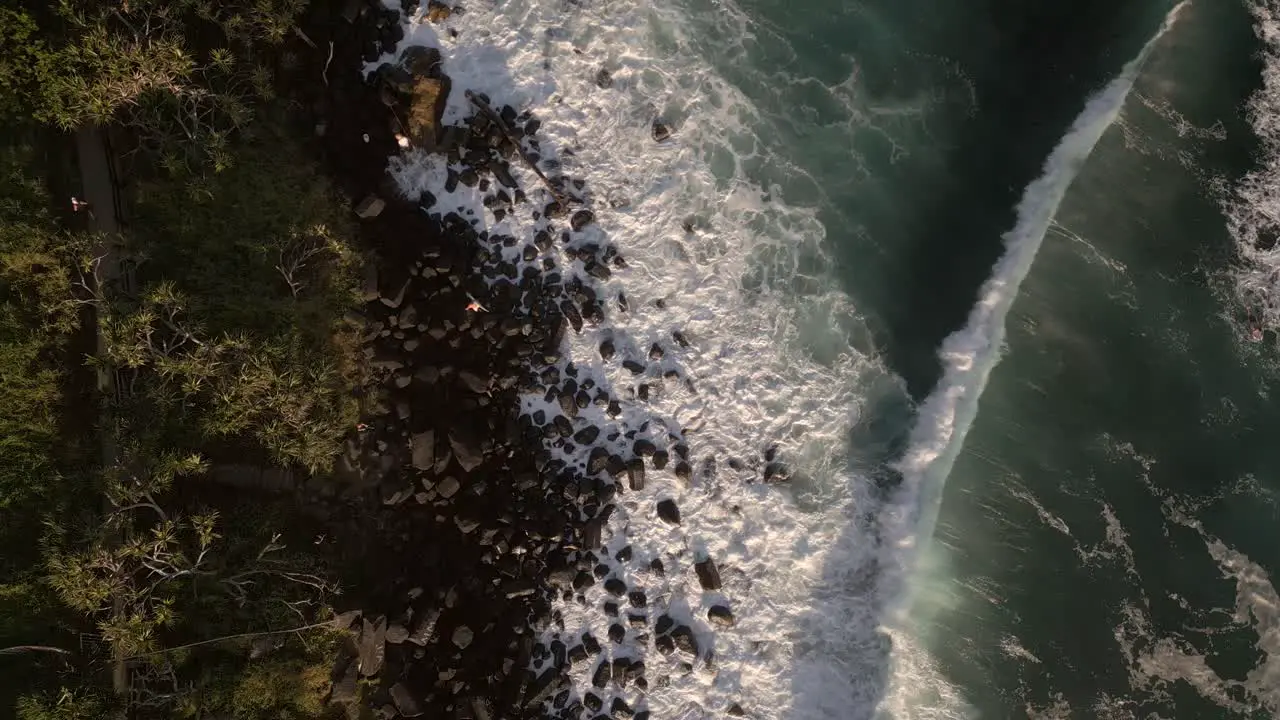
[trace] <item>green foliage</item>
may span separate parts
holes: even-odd
[[[201,450],[257,445],[279,462],[325,472],[355,420],[353,331],[341,318],[358,301],[348,212],[294,137],[271,124],[277,47],[290,33],[307,0],[62,0],[53,4],[22,0],[0,10],[0,536],[47,521],[49,528],[42,565],[0,559],[0,639],[73,632],[59,606],[89,619],[116,653],[145,659],[133,678],[149,673],[184,689],[171,698],[145,697],[143,717],[314,718],[322,715],[335,636],[323,628],[282,635],[286,646],[250,661],[240,634],[295,628],[314,622],[334,588],[315,556],[285,548],[271,521],[236,515],[232,524],[204,508],[199,479],[208,469]],[[112,125],[138,144],[130,174],[137,181],[126,251],[139,262],[137,293],[82,280],[97,269],[86,253],[95,239],[70,236],[57,222],[36,153],[5,125],[15,118],[66,131],[90,122]],[[67,408],[66,388],[80,361],[67,355],[88,288],[107,353],[93,360],[102,370],[123,370],[125,392],[102,400],[109,420],[100,431],[114,450],[112,461],[99,469],[65,452],[69,422],[96,416],[98,408]],[[109,717],[112,705],[88,690],[22,697],[17,709],[22,720],[74,720]],[[67,468],[91,478],[98,493],[75,493]],[[66,507],[95,507],[72,522]],[[85,675],[85,689],[102,679]]]
[[[38,497],[53,484],[57,471],[50,455],[57,442],[63,373],[57,357],[78,322],[75,307],[69,300],[71,283],[66,267],[65,238],[48,212],[50,204],[41,178],[34,170],[39,164],[32,146],[23,142],[17,126],[0,127],[11,143],[0,147],[0,512]]]
[[[324,704],[329,684],[329,668],[326,664],[310,663],[300,658],[268,658],[257,662],[251,661],[246,669],[238,675],[230,697],[230,709],[234,718],[277,718],[287,720],[319,717],[324,711]]]
[[[25,11],[9,8],[0,8],[0,119],[12,119],[30,112],[33,85],[35,76],[34,68],[45,51],[45,45],[37,35],[38,30],[35,20]]]
[[[166,178],[145,183],[140,191],[135,222],[135,250],[144,261],[138,274],[145,285],[137,298],[112,302],[102,321],[112,364],[150,372],[149,399],[160,412],[179,419],[204,438],[251,437],[282,464],[299,464],[314,472],[327,471],[344,435],[355,423],[357,407],[351,392],[354,345],[342,315],[356,303],[355,257],[349,246],[350,225],[337,198],[287,137],[236,143],[228,149],[234,160],[224,171],[193,178],[182,184]]]
[[[102,720],[108,716],[107,709],[110,705],[103,698],[84,690],[72,690],[64,688],[54,695],[25,696],[19,699],[17,707],[17,720]]]

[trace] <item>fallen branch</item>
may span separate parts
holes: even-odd
[[[315,43],[305,34],[301,28],[294,26],[293,29],[296,35],[300,38],[313,49],[318,49]]]
[[[514,138],[512,133],[499,113],[495,112],[489,104],[469,90],[465,90],[465,97],[486,115],[497,126],[504,136],[516,149],[517,153],[528,167],[540,178],[555,199],[562,207],[567,208],[569,204],[565,196],[525,153],[519,142]]]
[[[16,646],[0,649],[0,655],[13,655],[26,652],[45,652],[71,656],[71,651],[55,647],[32,645],[23,645],[21,646]]]
[[[329,41],[329,50],[328,57],[324,66],[322,74],[322,78],[327,88],[329,84],[327,77],[327,73],[334,54],[334,41]]]
[[[229,640],[298,632],[311,629],[328,626],[337,627],[339,617],[325,621],[287,629],[270,631],[250,632],[224,636],[178,646],[135,655],[123,658],[123,660],[128,661],[170,653],[195,647]]]

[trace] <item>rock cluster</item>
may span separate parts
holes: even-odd
[[[645,347],[605,338],[598,347],[601,359],[624,368],[636,383],[620,392],[603,387],[560,357],[563,339],[630,307],[624,294],[606,297],[596,288],[628,263],[593,227],[596,219],[582,181],[564,177],[539,145],[537,118],[471,95],[476,112],[461,124],[443,125],[442,110],[451,88],[438,51],[413,47],[366,78],[357,70],[395,48],[403,34],[399,15],[378,3],[350,0],[332,16],[321,14],[307,31],[314,38],[334,41],[323,94],[314,100],[326,161],[347,195],[361,200],[352,208],[370,258],[364,275],[363,349],[375,381],[364,396],[365,429],[351,438],[337,468],[345,495],[377,497],[377,539],[350,552],[367,554],[371,591],[351,593],[360,614],[350,620],[352,643],[336,669],[331,701],[351,709],[363,705],[378,717],[505,718],[649,718],[643,704],[629,705],[622,691],[665,681],[647,676],[644,657],[604,648],[649,647],[688,666],[714,661],[700,634],[736,623],[727,601],[711,608],[705,619],[676,621],[624,567],[639,563],[647,577],[663,575],[661,559],[633,558],[629,547],[606,551],[603,535],[623,493],[646,491],[648,472],[668,471],[685,484],[695,482],[694,463],[682,429],[649,422],[619,432],[589,416],[621,416],[624,402],[645,402],[672,383],[696,393],[673,359],[690,341],[679,331]],[[429,193],[407,200],[388,182],[387,161],[407,145],[448,158],[447,193],[463,186],[476,189],[497,221],[527,202],[536,204],[537,231],[527,239],[489,233],[474,215],[445,206]],[[586,602],[585,592],[598,584],[609,598],[602,609],[611,619],[606,637],[567,634],[552,601]],[[676,500],[664,497],[646,506],[651,515],[674,527],[683,522]],[[722,587],[713,559],[696,563],[697,578],[708,591]],[[786,470],[771,450],[764,456],[764,481],[785,480]],[[591,690],[570,687],[567,675],[575,666],[590,667]],[[432,2],[427,16],[438,22],[456,11]],[[655,121],[653,139],[666,142],[672,128]],[[607,89],[613,82],[603,69],[595,83]],[[698,462],[699,473],[714,473],[714,463]],[[544,400],[539,408],[521,404],[530,396]]]

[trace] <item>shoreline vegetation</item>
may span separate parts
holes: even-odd
[[[358,332],[347,311],[356,308],[359,261],[353,218],[298,134],[287,88],[298,79],[291,43],[305,4],[291,0],[220,3],[138,0],[131,2],[27,3],[0,11],[0,130],[3,184],[0,188],[0,492],[0,664],[11,680],[0,693],[0,718],[184,717],[321,717],[338,641],[331,603],[340,587],[332,556],[311,548],[306,524],[280,493],[232,493],[218,486],[219,467],[266,468],[271,475],[326,476],[359,414]],[[110,178],[77,150],[77,133],[90,133],[111,165]],[[89,198],[105,181],[120,198]]]

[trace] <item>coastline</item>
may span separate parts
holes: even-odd
[[[606,297],[600,284],[628,265],[622,253],[595,226],[597,207],[586,183],[563,172],[552,147],[542,147],[537,117],[495,102],[445,76],[439,51],[404,42],[404,25],[416,10],[361,3],[351,24],[351,4],[305,28],[321,47],[334,40],[324,97],[314,102],[327,167],[361,214],[360,237],[376,263],[366,274],[364,351],[380,381],[364,400],[366,427],[339,463],[342,482],[354,492],[378,495],[388,528],[380,532],[384,546],[363,550],[399,573],[395,591],[360,605],[348,659],[336,674],[331,702],[355,703],[359,677],[376,681],[364,705],[406,717],[614,717],[649,718],[646,690],[671,682],[667,672],[715,671],[714,629],[736,623],[714,559],[703,549],[667,557],[635,557],[617,521],[639,511],[679,533],[680,509],[668,492],[616,514],[625,493],[645,493],[647,472],[665,471],[685,486],[697,482],[684,428],[627,424],[622,408],[671,387],[697,394],[674,355],[690,343],[677,328],[666,341],[637,348],[623,336],[594,348],[604,362],[620,363],[639,384],[622,393],[565,358],[565,337],[605,323],[607,313],[629,311],[626,296]],[[710,598],[703,618],[666,590],[651,599],[668,574],[685,572]],[[782,482],[787,470],[771,450],[750,463],[756,480]],[[600,617],[606,633],[565,626],[564,606]],[[444,20],[452,10],[434,2],[422,12],[424,24]],[[649,141],[663,143],[674,131],[655,118]],[[710,478],[716,461],[706,457],[698,476]],[[445,111],[465,97],[470,112]],[[500,223],[519,215],[522,233]],[[594,80],[602,90],[611,82],[604,70]],[[731,702],[722,709],[739,716],[743,708]]]

